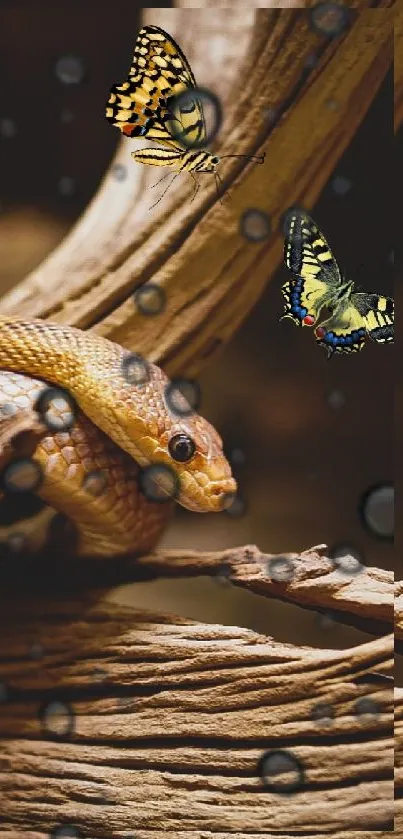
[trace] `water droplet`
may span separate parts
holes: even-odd
[[[42,471],[38,463],[29,458],[19,458],[14,460],[6,466],[1,477],[1,484],[4,492],[13,493],[18,493],[33,492],[38,489],[43,479]]]
[[[72,122],[75,118],[75,114],[71,109],[67,108],[63,108],[60,113],[60,119],[63,124],[68,124]]]
[[[117,181],[124,181],[127,176],[127,167],[123,165],[118,163],[114,163],[111,167],[111,173]]]
[[[166,403],[170,411],[176,416],[185,417],[193,414],[199,409],[201,396],[199,384],[192,380],[181,378],[177,378],[168,383],[165,389],[165,397]]]
[[[60,194],[64,197],[71,197],[75,194],[76,190],[76,183],[73,177],[69,176],[63,176],[59,179],[58,186],[58,190]]]
[[[21,532],[16,532],[8,535],[7,541],[7,545],[9,550],[12,554],[16,554],[20,553],[27,548],[27,538],[25,534]]]
[[[150,381],[150,370],[147,361],[140,355],[136,353],[130,353],[122,360],[122,370],[125,380],[130,384],[137,386],[145,384]]]
[[[232,585],[230,577],[231,575],[231,568],[227,564],[223,563],[218,569],[214,576],[214,580],[219,584],[223,586],[227,587]]]
[[[17,133],[17,126],[13,119],[6,117],[2,117],[4,118],[0,118],[0,136],[5,139],[11,139],[15,137]]]
[[[239,447],[235,447],[231,452],[229,456],[229,459],[232,465],[237,466],[243,466],[246,461],[246,456],[243,450]]]
[[[105,669],[99,667],[95,667],[92,672],[93,678],[95,682],[103,682],[107,679],[107,675],[108,675]]]
[[[85,77],[85,68],[83,60],[78,56],[71,54],[67,54],[60,57],[55,64],[55,72],[58,79],[62,84],[69,85],[76,85],[82,83]]]
[[[288,557],[278,556],[268,561],[267,566],[268,575],[274,582],[285,582],[291,580],[293,577],[295,572],[294,563]]]
[[[75,724],[75,720],[73,712],[69,704],[58,700],[54,700],[42,706],[39,712],[39,718],[42,725],[43,733],[53,739],[63,739],[71,737],[73,733]]]
[[[278,109],[270,106],[271,107],[266,107],[262,109],[262,117],[269,125],[273,125],[276,121],[279,115]]]
[[[83,482],[83,489],[94,497],[100,497],[104,492],[108,484],[108,474],[106,470],[94,470],[86,475]]]
[[[326,100],[325,105],[329,110],[333,111],[337,111],[339,107],[339,104],[336,99],[330,98]]]
[[[328,631],[334,629],[337,625],[337,620],[333,614],[329,612],[316,616],[319,624],[319,629],[324,631]]]
[[[140,471],[139,480],[141,490],[145,497],[150,501],[160,503],[166,503],[177,498],[179,493],[179,479],[175,472],[167,466],[163,464],[153,464]]]
[[[76,421],[77,406],[74,400],[69,393],[60,388],[54,387],[46,387],[40,394],[35,404],[35,409],[43,422],[52,432],[67,431],[71,429]]]
[[[318,63],[319,57],[318,55],[314,53],[310,53],[306,58],[304,62],[304,67],[308,69],[312,68]]]
[[[31,647],[29,651],[29,657],[34,660],[38,661],[44,658],[44,649],[42,645],[38,643],[34,643]]]
[[[308,11],[312,28],[317,32],[328,37],[335,37],[341,35],[351,22],[351,10],[338,3],[328,2],[319,2]]]
[[[133,296],[134,302],[140,312],[144,315],[154,315],[159,314],[165,309],[166,301],[166,297],[164,289],[152,282],[148,282],[136,290]]]
[[[392,539],[394,534],[394,489],[392,485],[385,484],[374,487],[367,491],[362,500],[360,506],[360,511],[364,522],[368,529],[377,537],[387,539]]]
[[[298,759],[290,752],[285,750],[272,750],[263,754],[259,762],[259,774],[263,783],[267,789],[274,793],[287,794],[298,791],[304,785],[305,781],[304,773],[302,765]]]
[[[340,409],[346,403],[346,398],[343,392],[339,390],[332,390],[328,395],[327,401],[330,407],[336,410]]]
[[[250,209],[245,211],[242,215],[240,223],[240,228],[242,235],[250,241],[255,242],[260,242],[268,238],[271,233],[271,226],[269,216],[264,212],[258,209]]]
[[[187,89],[168,100],[169,110],[174,118],[168,124],[169,130],[174,138],[178,140],[184,147],[192,149],[204,148],[211,145],[219,130],[222,123],[222,110],[219,98],[211,91],[204,88],[197,87],[192,89]],[[197,101],[201,102],[206,132],[198,133],[193,132],[187,133],[183,126],[183,121],[180,116],[185,117],[185,125],[191,115],[196,116],[197,106]]]
[[[317,722],[320,726],[324,727],[328,727],[332,724],[335,714],[333,707],[328,703],[321,702],[316,704],[313,708],[311,717],[313,721]]]
[[[333,562],[334,568],[342,573],[347,577],[351,577],[355,576],[363,571],[365,567],[358,552],[353,547],[346,545],[339,545],[331,549],[329,553],[329,557]]]
[[[18,411],[18,409],[16,405],[12,403],[5,403],[0,406],[0,412],[3,418],[7,418],[15,415]]]
[[[74,826],[70,824],[66,824],[62,825],[59,825],[52,830],[50,837],[50,839],[82,839],[82,835],[80,831]]]
[[[380,706],[376,701],[369,697],[362,697],[355,702],[354,707],[355,714],[359,717],[360,722],[364,724],[371,722],[380,715]]]
[[[346,195],[350,190],[352,186],[352,181],[348,178],[344,176],[335,176],[331,183],[332,188],[335,194],[342,196]]]
[[[224,497],[223,502],[223,509],[224,513],[232,518],[239,518],[243,516],[247,511],[247,506],[245,501],[242,497],[235,493],[229,493]]]

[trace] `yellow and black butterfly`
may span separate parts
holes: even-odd
[[[315,327],[316,342],[327,349],[329,359],[335,353],[352,353],[362,350],[367,335],[376,343],[394,343],[394,300],[374,293],[361,293],[354,291],[354,282],[343,279],[336,261],[325,238],[314,222],[305,211],[298,208],[287,211],[285,222],[284,260],[294,278],[283,285],[282,292],[285,298],[285,312],[281,319],[289,317],[298,325]],[[319,314],[324,307],[331,312],[331,316],[317,325]]]
[[[221,158],[203,148],[207,141],[203,108],[192,71],[181,49],[165,31],[156,26],[145,26],[139,31],[129,76],[124,83],[112,85],[106,111],[106,118],[126,136],[146,138],[160,143],[166,148],[145,148],[131,153],[136,162],[158,166],[172,166],[176,171],[176,176],[183,171],[189,172],[196,182],[195,195],[199,186],[194,174],[209,172],[214,174],[216,179],[221,180],[216,170]],[[263,163],[263,155],[248,158]],[[243,155],[225,155],[225,157],[247,157]]]

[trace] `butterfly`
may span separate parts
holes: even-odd
[[[285,311],[281,319],[289,317],[298,325],[314,327],[317,343],[327,349],[328,359],[335,353],[349,353],[361,351],[368,335],[376,343],[394,343],[394,300],[374,293],[363,293],[354,291],[354,283],[343,278],[337,263],[324,236],[309,215],[299,208],[288,210],[285,221],[284,261],[294,278],[281,287],[285,300]],[[329,310],[330,316],[317,325],[320,312],[325,308]]]
[[[181,49],[163,29],[152,25],[141,28],[136,42],[132,64],[126,81],[112,86],[106,109],[106,119],[127,137],[143,137],[160,143],[163,148],[146,148],[130,153],[135,161],[156,166],[172,166],[176,171],[174,178],[183,171],[188,171],[196,182],[195,196],[200,186],[194,174],[209,172],[215,175],[218,194],[218,181],[222,182],[216,168],[222,159],[203,148],[207,142],[206,126],[201,100],[192,71]],[[249,158],[263,164],[263,155]],[[225,155],[225,157],[247,157],[244,155]]]

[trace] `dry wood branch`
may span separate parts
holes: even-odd
[[[368,674],[391,672],[393,665],[393,637],[384,637],[345,652],[284,646],[248,630],[199,624],[169,616],[144,614],[112,604],[83,598],[71,600],[21,601],[13,607],[5,605],[1,615],[2,673],[9,690],[9,701],[3,704],[0,727],[3,736],[0,814],[20,837],[28,830],[42,832],[63,821],[75,825],[86,836],[108,837],[117,832],[133,830],[148,838],[157,830],[168,832],[192,831],[197,838],[235,832],[261,835],[317,832],[318,819],[324,834],[340,835],[347,830],[389,829],[393,815],[393,750],[392,727],[393,694],[386,680],[372,682]],[[284,748],[302,764],[305,781],[300,791],[285,797],[263,788],[257,769],[262,752]],[[67,704],[73,716],[71,735],[66,742],[51,742],[38,715],[39,707],[56,699]],[[319,702],[328,704],[335,716],[331,722],[317,722],[314,709]],[[40,664],[30,657],[33,639],[44,649]],[[363,698],[373,703],[373,714],[360,714]],[[402,717],[403,695],[397,694],[396,719]]]
[[[162,550],[146,556],[107,560],[79,558],[65,563],[55,563],[53,548],[38,561],[22,556],[19,563],[15,557],[12,564],[3,566],[1,578],[2,586],[16,584],[21,591],[21,582],[32,591],[37,585],[41,591],[45,587],[50,591],[72,591],[87,588],[101,587],[156,578],[210,575],[225,575],[227,581],[263,596],[270,596],[333,615],[343,622],[374,634],[391,631],[394,617],[394,593],[392,572],[372,567],[362,567],[358,573],[351,574],[325,555],[326,546],[318,546],[300,554],[292,553],[277,555],[262,553],[256,546],[249,545],[213,552],[178,550]],[[395,621],[398,636],[401,617],[400,599],[395,600]]]
[[[110,170],[97,196],[66,242],[18,288],[2,300],[2,311],[43,317],[91,328],[161,363],[171,375],[178,372],[193,375],[227,341],[248,314],[281,259],[280,218],[285,209],[297,200],[311,207],[364,116],[391,63],[393,13],[382,0],[379,9],[367,8],[371,3],[359,0],[351,4],[358,11],[347,34],[328,40],[311,29],[307,9],[258,10],[235,7],[230,14],[219,8],[213,16],[204,9],[148,10],[146,19],[167,28],[179,41],[190,59],[199,83],[211,87],[221,96],[226,115],[217,152],[249,154],[267,150],[265,166],[253,165],[237,160],[224,161],[222,170],[226,188],[231,186],[231,200],[222,205],[217,202],[214,184],[209,181],[194,202],[190,203],[191,185],[183,181],[150,213],[151,187],[157,176],[130,161],[131,141],[122,143],[114,162],[127,166],[128,178],[120,184]],[[165,289],[167,300],[166,310],[156,318],[143,317],[132,301],[133,290],[151,278]],[[274,234],[261,243],[250,242],[240,233],[240,217],[251,206],[268,213]],[[313,53],[319,59],[308,72]],[[398,75],[396,85],[397,95],[403,83]],[[217,36],[221,50],[213,48]]]

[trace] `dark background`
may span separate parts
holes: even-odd
[[[224,438],[245,503],[244,513],[235,519],[227,515],[201,516],[178,509],[175,522],[164,540],[164,545],[213,549],[254,542],[267,552],[302,550],[319,543],[351,546],[366,564],[399,570],[391,542],[378,537],[366,527],[359,510],[362,497],[372,487],[393,482],[393,348],[367,344],[361,354],[333,358],[329,363],[308,329],[299,330],[289,321],[278,323],[283,307],[281,286],[288,276],[285,267],[280,268],[246,322],[215,364],[201,375],[202,412],[217,426]],[[0,11],[0,294],[19,281],[51,251],[73,224],[95,192],[120,138],[103,117],[110,84],[126,77],[138,28],[138,13],[134,3],[100,4],[66,4],[64,8],[37,2],[34,8],[24,4],[4,5]],[[395,178],[393,124],[393,76],[390,72],[357,134],[337,166],[312,214],[326,235],[344,273],[366,290],[393,295],[393,216],[389,194]],[[143,605],[161,604],[201,618],[272,629],[273,614],[283,638],[313,643],[319,640],[317,622],[297,608],[263,602],[207,583],[159,583],[141,595]],[[55,69],[57,60],[68,54],[75,56],[83,78],[75,85],[61,82]],[[326,636],[326,645],[355,642],[359,634],[343,629],[340,636]],[[132,588],[121,595],[133,602]]]

